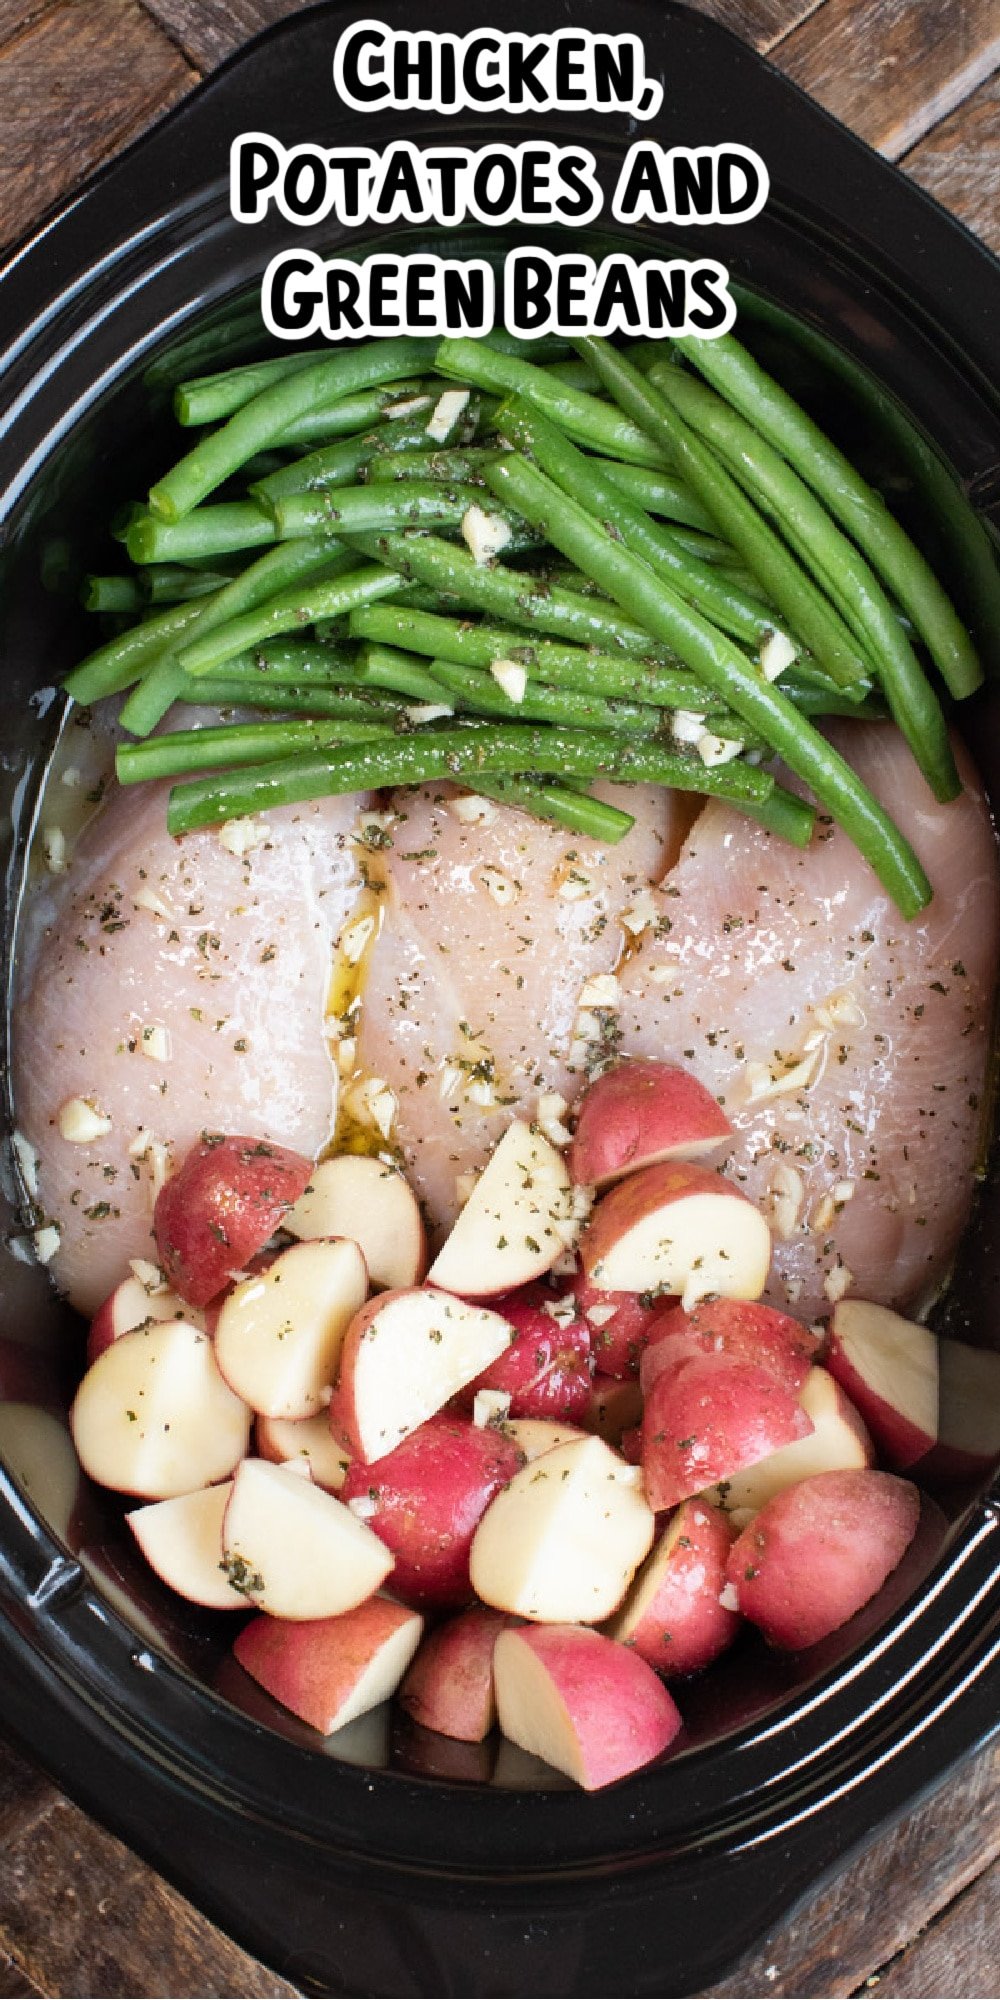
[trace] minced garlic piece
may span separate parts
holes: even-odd
[[[604,973],[593,976],[586,981],[580,992],[578,1005],[588,1009],[617,1009],[620,1004],[620,983],[615,973]]]
[[[168,1029],[161,1024],[151,1024],[142,1027],[140,1035],[140,1051],[151,1060],[165,1062],[171,1060],[171,1037]]]
[[[414,704],[407,707],[405,711],[408,721],[415,725],[427,723],[451,717],[454,713],[454,707],[446,702]]]
[[[549,1142],[558,1148],[566,1147],[571,1141],[571,1133],[563,1121],[568,1108],[566,1099],[558,1092],[546,1092],[538,1097],[536,1112],[536,1123]]]
[[[59,1228],[54,1224],[47,1224],[33,1232],[32,1243],[37,1261],[42,1264],[48,1264],[57,1253],[60,1245],[61,1235]]]
[[[491,662],[490,669],[491,674],[507,697],[515,704],[523,701],[526,691],[528,677],[526,667],[508,659],[498,659]]]
[[[470,401],[470,390],[454,389],[445,391],[439,398],[425,429],[425,434],[438,444],[444,444]]]
[[[271,832],[270,826],[254,816],[247,816],[225,821],[219,830],[218,837],[220,844],[237,858],[241,858],[269,839]]]
[[[357,966],[374,933],[377,921],[373,915],[369,914],[357,918],[346,925],[340,935],[338,946],[339,951],[348,964]]]
[[[470,1171],[455,1175],[455,1197],[460,1207],[464,1207],[474,1191],[479,1179],[478,1174]]]
[[[132,899],[134,907],[146,910],[166,920],[170,920],[172,912],[168,905],[153,891],[146,887],[142,887],[137,891]]]
[[[37,1151],[22,1132],[15,1130],[12,1134],[12,1146],[26,1190],[32,1200],[37,1199],[39,1191],[39,1170],[40,1160]]]
[[[679,709],[673,712],[671,720],[671,732],[676,743],[696,745],[699,739],[705,732],[705,713]]]
[[[486,1429],[490,1424],[503,1421],[509,1413],[512,1397],[510,1392],[494,1389],[483,1389],[476,1392],[473,1402],[473,1423],[477,1428]]]
[[[651,890],[645,887],[635,895],[629,907],[619,913],[619,923],[631,934],[637,936],[656,922],[657,916],[656,904]]]
[[[42,829],[42,845],[47,870],[53,874],[59,874],[65,871],[68,859],[67,844],[64,832],[57,825]]]
[[[706,769],[724,765],[738,757],[743,748],[743,742],[738,739],[726,739],[707,731],[698,737],[696,747],[699,756]]]
[[[459,821],[466,824],[491,824],[498,814],[495,802],[473,792],[458,795],[448,801],[448,811]]]
[[[799,1225],[805,1194],[802,1177],[794,1167],[783,1161],[776,1164],[771,1173],[768,1193],[771,1224],[775,1235],[781,1240],[789,1240],[795,1233]]]
[[[785,669],[793,663],[797,657],[797,649],[786,633],[776,629],[767,634],[760,646],[758,656],[760,666],[765,679],[771,682],[775,681]]]
[[[461,535],[477,565],[485,565],[501,552],[511,540],[511,528],[502,517],[490,513],[474,503],[466,512],[461,521]]]
[[[112,1131],[112,1120],[89,1099],[82,1097],[75,1097],[65,1101],[60,1107],[57,1117],[58,1129],[64,1140],[75,1144],[90,1144]]]
[[[829,1301],[835,1304],[845,1296],[853,1282],[853,1272],[839,1260],[824,1279],[823,1290]]]
[[[479,872],[479,881],[493,900],[500,906],[507,906],[517,901],[520,894],[519,885],[509,877],[499,870],[491,867],[484,867]]]

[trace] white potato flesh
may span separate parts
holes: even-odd
[[[395,1632],[382,1641],[369,1663],[359,1672],[353,1691],[338,1710],[334,1727],[339,1729],[387,1701],[394,1695],[417,1651],[424,1629],[424,1619],[415,1611]]]
[[[934,1443],[938,1434],[939,1400],[939,1343],[936,1335],[927,1327],[869,1301],[845,1299],[838,1303],[831,1318],[831,1339],[838,1352],[837,1362],[830,1360],[835,1374],[863,1412],[870,1410],[869,1418],[883,1447],[888,1464],[901,1467],[915,1462]]]
[[[656,1292],[681,1297],[687,1309],[711,1295],[750,1300],[759,1298],[766,1284],[771,1254],[771,1239],[767,1221],[757,1208],[720,1186],[720,1193],[695,1193],[677,1198],[642,1215],[610,1245],[590,1270],[591,1281],[602,1290],[631,1292]]]
[[[425,1231],[416,1197],[400,1170],[374,1157],[345,1154],[325,1160],[315,1168],[308,1188],[284,1218],[284,1227],[297,1238],[346,1237],[360,1245],[372,1285],[382,1289],[407,1288],[419,1282],[425,1263]]]
[[[572,1185],[563,1157],[542,1134],[516,1118],[506,1130],[431,1268],[429,1281],[470,1297],[494,1296],[509,1291],[545,1273],[576,1240]]]
[[[293,1620],[323,1619],[351,1609],[374,1594],[392,1571],[394,1558],[377,1536],[342,1503],[291,1467],[247,1458],[238,1468],[223,1524],[223,1551],[229,1578],[246,1599],[275,1617]]]
[[[170,1588],[191,1602],[213,1609],[246,1610],[246,1600],[229,1582],[224,1563],[222,1539],[223,1518],[233,1485],[228,1481],[201,1491],[185,1494],[131,1511],[126,1517],[138,1545],[150,1566]]]
[[[576,1722],[545,1662],[524,1646],[503,1644],[504,1638],[516,1638],[516,1633],[501,1635],[495,1653],[495,1681],[500,1725],[504,1738],[583,1785],[585,1780],[585,1764]]]
[[[83,1377],[69,1416],[73,1438],[83,1470],[104,1487],[153,1499],[164,1499],[205,1487],[229,1476],[248,1450],[251,1414],[245,1402],[232,1391],[218,1368],[211,1341],[196,1328],[179,1320],[136,1329],[121,1336],[99,1356]]]
[[[505,1352],[511,1342],[511,1327],[500,1315],[429,1287],[392,1296],[373,1316],[354,1354],[350,1385],[356,1431],[364,1459],[370,1463],[385,1455],[439,1410],[459,1391]]]
[[[589,1434],[580,1427],[540,1418],[516,1419],[506,1418],[501,1427],[503,1435],[509,1437],[525,1455],[526,1461],[530,1463],[560,1445],[582,1441]]]
[[[874,1452],[863,1423],[829,1373],[822,1367],[811,1368],[797,1400],[814,1425],[811,1434],[782,1447],[706,1492],[705,1499],[723,1507],[740,1528],[774,1496],[797,1483],[820,1473],[861,1469],[874,1463]]]
[[[343,1484],[350,1462],[347,1449],[332,1436],[327,1416],[324,1411],[314,1417],[296,1420],[259,1416],[256,1427],[257,1448],[260,1456],[273,1462],[305,1465],[316,1484],[335,1493]]]
[[[344,1333],[368,1295],[368,1275],[364,1258],[356,1242],[345,1239],[298,1244],[281,1253],[263,1274],[246,1279],[233,1289],[220,1310],[215,1337],[217,1361],[230,1386],[258,1413],[278,1418],[303,1419],[317,1415],[328,1401],[337,1371]]]
[[[598,1437],[557,1446],[523,1468],[489,1506],[473,1538],[470,1569],[474,1590],[485,1603],[531,1620],[593,1624],[609,1616],[620,1604],[637,1568],[652,1545],[655,1520],[643,1494],[641,1469],[628,1465]]]

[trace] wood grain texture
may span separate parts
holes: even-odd
[[[43,13],[56,4],[58,0],[0,0],[0,49],[17,36],[25,32]]]
[[[0,1743],[0,1854],[9,1839],[39,1818],[57,1796],[55,1789],[37,1770],[12,1749]]]
[[[260,30],[299,11],[308,0],[211,0],[141,0],[141,4],[195,67],[206,73]],[[763,53],[769,51],[787,33],[829,0],[688,0],[693,10],[716,20]],[[469,27],[480,23],[470,15]]]
[[[1000,8],[995,0],[825,0],[825,4],[771,53],[775,64],[828,110],[889,157],[896,160],[961,103],[1000,64]]]
[[[996,1919],[1000,1892],[1000,1863],[984,1872],[962,1896],[878,1976],[877,2000],[922,2000],[929,1995],[947,1994],[951,2000],[975,2000],[1000,1993],[1000,1930]]]
[[[940,123],[902,162],[905,171],[1000,255],[1000,72],[980,88],[954,114]]]
[[[3,142],[0,148],[0,242],[11,242],[108,155],[115,152],[189,90],[197,78],[176,49],[132,0],[59,0],[2,51]]]
[[[13,1991],[51,1995],[99,1995],[105,2000],[154,1992],[159,1996],[211,1995],[216,2000],[242,1995],[247,2000],[280,2000],[296,1991],[258,1964],[111,1837],[65,1800],[56,1799],[42,1821],[22,1836],[5,1841],[0,1859],[0,1968],[5,1957],[28,1984]]]
[[[738,2000],[747,1995],[800,1996],[800,2000],[837,2000],[853,1994],[917,1936],[918,1932],[1000,1856],[1000,1809],[996,1797],[1000,1778],[1000,1749],[995,1747],[965,1762],[948,1783],[845,1869],[830,1886],[808,1900],[787,1924],[780,1926],[738,1964],[728,1978],[709,1990],[714,2000]],[[953,1992],[948,1983],[905,1989],[930,1995]],[[1000,1994],[1000,1983],[981,1987],[981,2000]]]

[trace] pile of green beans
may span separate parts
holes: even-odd
[[[175,834],[309,797],[450,779],[603,842],[619,841],[633,824],[628,813],[591,795],[590,781],[654,782],[725,799],[782,838],[806,845],[819,809],[842,825],[907,917],[931,898],[922,866],[891,818],[815,724],[826,715],[892,716],[938,800],[959,790],[941,696],[967,696],[982,678],[970,641],[936,579],[881,498],[734,338],[675,341],[635,358],[600,339],[525,344],[499,330],[485,340],[384,339],[345,349],[282,354],[180,383],[174,409],[194,443],[111,528],[130,564],[86,579],[83,603],[107,621],[109,635],[68,677],[66,689],[81,704],[121,696],[120,782],[172,779],[167,821]],[[222,714],[196,727],[184,710],[204,703]],[[774,774],[779,756],[798,784],[791,791]]]

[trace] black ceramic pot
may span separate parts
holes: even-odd
[[[322,1746],[227,1666],[223,1623],[185,1608],[140,1571],[113,1501],[76,1486],[65,1456],[64,1410],[81,1338],[40,1273],[1,1249],[0,1395],[41,1408],[42,1420],[7,1421],[0,1443],[29,1485],[0,1470],[0,1706],[3,1722],[78,1800],[114,1828],[250,1949],[292,1979],[346,1994],[683,1994],[710,1981],[873,1828],[903,1808],[995,1729],[1000,1706],[1000,1513],[990,1492],[966,1494],[949,1522],[929,1507],[919,1541],[887,1592],[829,1645],[781,1662],[749,1643],[686,1696],[687,1736],[667,1764],[588,1798],[540,1767],[447,1743],[378,1716]],[[6,847],[5,942],[10,961],[27,838],[61,707],[52,685],[83,648],[78,613],[51,585],[56,572],[85,566],[100,524],[164,457],[150,409],[172,373],[192,372],[206,326],[234,358],[255,347],[255,284],[288,227],[242,228],[228,215],[227,148],[244,129],[333,143],[440,138],[428,119],[394,113],[363,121],[336,108],[329,76],[333,46],[351,11],[333,3],[298,15],[247,49],[37,233],[0,277],[3,366],[0,514],[4,521],[0,765]],[[1000,399],[994,382],[1000,267],[956,224],[720,29],[667,0],[577,0],[574,24],[641,34],[666,96],[651,136],[689,146],[738,140],[764,155],[774,187],[764,214],[741,229],[688,231],[680,248],[721,256],[743,287],[741,330],[876,473],[891,473],[894,497],[988,648],[1000,631],[994,531],[1000,520]],[[966,1337],[989,1341],[997,1316],[996,1190],[987,1185],[947,1310]],[[583,137],[609,184],[632,136],[625,119],[546,120],[545,137]],[[1000,731],[988,692],[971,715],[973,746],[1000,797]],[[530,121],[454,118],[447,129],[455,143],[530,137]],[[495,26],[538,30],[526,0],[496,0]],[[465,29],[464,10],[445,4],[427,25]],[[412,29],[412,10],[388,0],[381,17]]]

